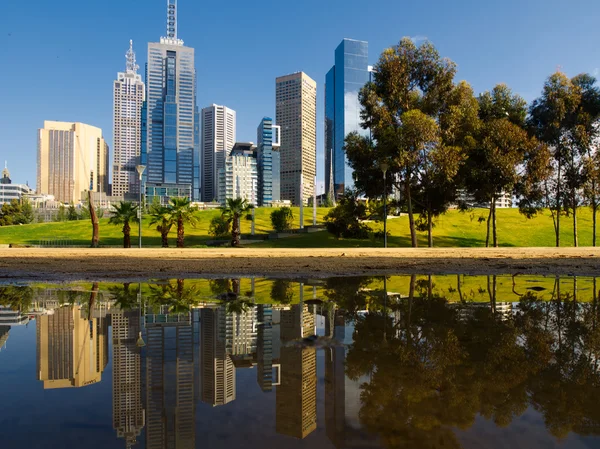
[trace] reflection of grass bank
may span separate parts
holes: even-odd
[[[552,219],[548,212],[529,221],[515,209],[499,209],[498,214],[498,235],[501,246],[528,247],[553,247],[555,240]],[[486,210],[479,209],[469,213],[463,213],[453,210],[438,218],[434,232],[434,244],[438,247],[479,247],[485,245],[486,225],[477,221],[479,216],[485,215]],[[90,224],[86,221],[38,224],[20,226],[0,227],[0,244],[37,244],[40,239],[60,238],[69,239],[74,245],[89,246],[91,234]],[[326,231],[316,233],[295,235],[291,237],[257,243],[252,246],[280,248],[379,247],[383,245],[382,240],[337,240]],[[199,211],[200,221],[196,228],[186,227],[186,246],[202,246],[212,239],[207,233],[212,218],[218,215],[220,211]],[[387,226],[390,232],[389,247],[410,247],[407,218],[403,216],[389,221]],[[108,246],[122,246],[122,235],[119,227],[107,224],[108,219],[102,219],[100,225],[100,244]],[[579,212],[579,242],[581,246],[591,245],[591,214],[588,208],[582,208]],[[273,209],[259,207],[256,211],[256,234],[264,234],[272,232],[270,214]],[[160,246],[160,234],[148,226],[148,220],[144,220],[143,229],[143,246]],[[569,217],[562,219],[561,241],[563,246],[572,246],[573,241]],[[306,208],[304,218],[306,226],[312,224],[312,209]],[[242,220],[242,233],[250,233],[250,222]],[[318,208],[318,222],[321,223],[328,209]],[[420,246],[426,246],[426,233],[420,233]],[[375,230],[382,230],[382,223],[368,223]],[[295,226],[297,226],[299,214],[298,208],[294,208]],[[137,227],[133,226],[132,239],[136,242],[137,234]],[[175,243],[175,230],[170,233],[172,247]]]
[[[433,295],[445,298],[450,302],[458,302],[461,298],[468,302],[486,302],[490,300],[487,276],[440,275],[431,277]],[[299,303],[301,294],[300,284],[296,281],[286,281],[257,278],[253,281],[249,278],[240,278],[239,283],[240,296],[254,298],[254,302],[258,304],[280,303],[283,298],[291,304]],[[541,300],[547,301],[551,299],[555,288],[555,277],[521,276],[512,277],[508,276],[496,276],[496,302],[517,302],[521,296],[527,293],[533,293]],[[193,303],[198,304],[216,302],[219,294],[233,288],[233,283],[229,280],[187,279],[184,283],[184,288],[194,292]],[[306,301],[315,298],[326,301],[338,289],[349,296],[353,293],[347,289],[347,278],[333,278],[326,281],[320,280],[315,287],[304,284],[302,288],[302,298]],[[70,284],[31,284],[36,293],[33,297],[42,299],[44,291],[50,291],[57,295],[68,297],[66,293],[75,291],[80,298],[87,298],[91,287],[91,282],[78,282]],[[383,297],[383,277],[371,277],[364,281],[362,294],[367,298],[367,305],[380,303]],[[399,294],[403,297],[409,297],[411,276],[390,276],[387,281],[388,294]],[[593,279],[588,277],[578,277],[576,283],[577,300],[581,302],[587,302],[593,300]],[[124,287],[122,283],[111,283],[105,282],[99,284],[100,297],[105,300],[112,300],[111,291]],[[427,295],[429,277],[420,275],[415,277],[415,295]],[[560,278],[560,295],[574,295],[574,278]],[[145,299],[152,294],[152,290],[156,285],[167,281],[158,281],[150,283],[141,283],[142,295]],[[131,283],[130,289],[137,291],[138,283]],[[490,275],[490,287],[494,284]],[[458,282],[460,278],[460,291]]]

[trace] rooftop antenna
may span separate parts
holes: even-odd
[[[126,69],[127,73],[137,74],[137,69],[138,71],[139,67],[136,63],[136,56],[134,51],[133,50],[133,42],[134,41],[130,40],[130,45],[129,49],[126,54]]]
[[[172,39],[177,39],[177,0],[167,0],[167,38]]]

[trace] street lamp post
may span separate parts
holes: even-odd
[[[139,175],[139,201],[138,212],[139,232],[139,248],[142,248],[142,175],[146,167],[145,165],[136,165],[136,169]]]
[[[383,181],[384,185],[383,192],[383,200],[384,204],[383,209],[384,237],[384,248],[387,248],[387,192],[386,179],[386,175],[388,168],[388,164],[384,162],[379,165],[383,173]]]

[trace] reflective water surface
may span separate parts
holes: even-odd
[[[70,285],[0,285],[0,448],[29,448],[391,448],[600,448],[600,308],[596,279],[511,276],[394,276],[388,277],[281,280],[254,279],[160,280],[139,284],[81,283]]]

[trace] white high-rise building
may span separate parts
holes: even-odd
[[[276,122],[281,128],[281,144],[280,148],[281,162],[281,200],[288,200],[297,206],[301,202],[305,204],[314,194],[316,171],[316,108],[317,86],[316,82],[303,72],[300,72],[276,78]]]
[[[256,147],[252,142],[242,143],[237,141],[229,156],[225,158],[224,168],[219,169],[219,191],[218,195],[219,201],[222,205],[226,204],[227,199],[234,199],[241,198],[247,200],[249,204],[258,205],[258,176],[256,152]]]
[[[236,141],[236,112],[224,106],[214,104],[202,109],[201,117],[202,123],[201,129],[202,189],[201,195],[202,201],[209,202],[215,200],[219,201],[219,170],[225,168],[225,160],[230,154]]]
[[[121,197],[127,195],[137,198],[140,189],[138,175],[135,168],[139,161],[141,142],[142,105],[145,99],[145,88],[141,75],[137,73],[138,67],[132,41],[130,41],[130,47],[126,55],[126,72],[119,72],[113,86],[114,99],[113,110],[114,150],[112,182],[112,195]]]

